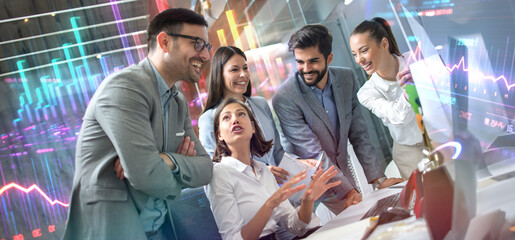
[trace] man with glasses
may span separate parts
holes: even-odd
[[[113,74],[104,80],[95,93],[86,110],[77,144],[75,173],[67,223],[63,239],[171,239],[175,238],[168,207],[179,198],[182,188],[203,186],[210,181],[212,174],[212,162],[198,140],[192,128],[187,101],[174,85],[178,81],[198,82],[200,75],[200,67],[209,57],[210,44],[206,42],[207,36],[207,23],[201,15],[186,9],[168,9],[157,15],[147,28],[149,56],[138,64]]]

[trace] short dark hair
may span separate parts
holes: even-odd
[[[187,23],[191,24],[202,25],[208,27],[208,23],[203,16],[191,10],[183,8],[170,8],[172,9],[167,9],[158,14],[154,18],[150,23],[147,29],[147,44],[149,53],[155,48],[156,44],[156,37],[160,32],[165,31],[168,33],[179,33],[182,31],[183,23]]]
[[[219,122],[220,115],[223,109],[229,104],[236,103],[242,106],[246,111],[249,117],[255,128],[255,132],[252,137],[250,143],[250,151],[252,156],[256,156],[261,157],[269,151],[273,146],[273,140],[266,141],[263,135],[255,116],[250,108],[245,104],[239,100],[233,97],[231,97],[224,100],[217,109],[214,116],[213,129],[216,145],[213,157],[213,162],[219,162],[223,156],[231,156],[231,152],[225,141],[220,141],[218,137],[219,131],[220,131],[219,127],[220,121]]]
[[[389,53],[395,55],[399,56],[403,55],[400,52],[394,36],[392,32],[389,24],[384,18],[377,17],[370,20],[366,20],[360,23],[353,31],[350,35],[365,33],[369,33],[369,37],[375,39],[377,43],[381,42],[383,38],[387,38],[389,45]]]
[[[223,46],[218,48],[211,59],[211,64],[209,77],[208,94],[208,98],[203,113],[217,105],[223,97],[223,91],[225,87],[223,73],[223,69],[228,60],[232,57],[237,54],[241,56],[246,60],[247,60],[246,56],[242,50],[236,47],[232,46]],[[250,98],[252,89],[250,80],[246,91],[243,95]]]
[[[332,51],[332,36],[327,27],[323,25],[319,24],[309,24],[304,26],[292,35],[288,43],[289,51],[293,52],[296,48],[303,49],[310,47],[318,46],[319,52],[327,59],[329,55]]]

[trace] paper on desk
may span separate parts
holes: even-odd
[[[315,168],[310,167],[305,164],[301,162],[294,156],[288,153],[285,153],[283,158],[280,163],[278,167],[282,168],[287,171],[290,175],[288,176],[288,180],[295,175],[299,173],[304,170],[306,170],[306,177],[294,186],[298,186],[302,184],[306,184],[306,188],[292,195],[289,199],[296,202],[300,202],[305,191],[307,187],[311,181],[311,177],[315,172]]]

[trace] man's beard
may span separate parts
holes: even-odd
[[[300,74],[305,84],[309,86],[316,86],[323,78],[327,72],[327,65],[324,70],[322,72],[318,71],[311,71],[307,73],[300,71]],[[311,74],[313,73],[317,73],[317,79],[313,82],[309,82],[305,80],[304,74]]]

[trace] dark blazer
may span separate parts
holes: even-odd
[[[361,107],[356,96],[359,86],[350,69],[339,67],[328,67],[328,76],[332,82],[332,89],[339,120],[340,128],[338,142],[329,118],[322,105],[311,88],[304,83],[298,72],[285,81],[275,94],[272,100],[274,109],[279,119],[283,133],[291,146],[283,144],[287,152],[292,152],[302,158],[316,158],[320,152],[324,151],[332,163],[338,167],[346,178],[339,187],[335,189],[339,195],[344,194],[356,186],[348,165],[347,140],[351,143],[368,180],[370,182],[384,175],[376,158],[375,150],[370,141],[361,111]],[[329,166],[325,162],[324,169]]]
[[[175,159],[180,169],[179,173],[174,174],[158,155],[164,144],[163,114],[161,100],[158,90],[156,77],[148,59],[144,59],[138,65],[134,65],[113,74],[104,80],[95,93],[86,110],[77,143],[75,172],[67,223],[63,239],[147,239],[139,217],[139,213],[150,195],[166,200],[167,205],[174,204],[171,200],[178,199],[182,188],[202,186],[210,182],[212,175],[212,162],[198,140],[192,128],[188,105],[184,96],[180,93],[170,101],[167,150]],[[184,136],[189,136],[195,143],[197,156],[189,157],[175,153]],[[119,156],[127,179],[121,180],[116,177],[114,170],[114,161]]]

